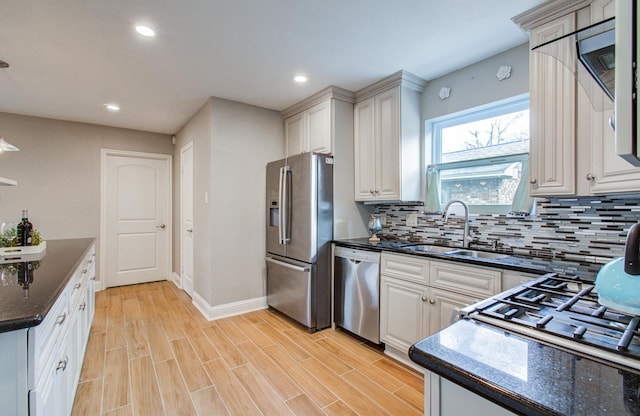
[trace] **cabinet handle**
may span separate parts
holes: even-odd
[[[80,285],[82,284],[78,283],[74,285],[73,290],[77,290],[78,289],[82,286]]]
[[[537,183],[537,179],[535,178],[531,178],[529,182],[531,185],[532,183],[532,185]]]
[[[609,125],[611,128],[611,129],[615,131],[615,123],[616,125],[615,113],[611,115],[608,121],[609,121]]]
[[[79,306],[79,310],[81,311],[84,311],[86,308],[86,302],[84,302]]]
[[[586,180],[590,181],[594,181],[595,180],[595,176],[590,173],[589,172],[586,176]]]
[[[425,302],[428,300],[428,297],[423,295],[421,298],[422,301]]]
[[[372,189],[370,189],[370,193],[373,194],[374,194],[374,190]]]
[[[433,305],[434,304],[436,303],[435,299],[431,299],[430,298],[429,303]]]
[[[93,275],[90,279],[90,280],[95,281],[96,279],[95,275],[94,277]]]
[[[64,360],[60,360],[56,368],[56,373],[60,371],[65,371],[68,363],[68,356],[67,358],[66,355]]]
[[[67,315],[65,311],[63,314],[59,316],[55,322],[56,325],[61,325],[65,322]]]

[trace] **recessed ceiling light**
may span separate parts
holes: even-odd
[[[107,108],[106,109],[112,112],[116,112],[120,110],[120,107],[116,104],[110,103],[105,104],[103,105]]]
[[[307,82],[307,77],[303,75],[298,75],[293,77],[294,81],[298,83],[303,83]]]
[[[155,36],[155,31],[149,27],[147,26],[142,25],[138,25],[135,29],[140,34],[147,37],[151,37]]]

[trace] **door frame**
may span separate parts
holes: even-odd
[[[180,274],[179,272],[180,280],[180,288],[193,298],[194,289],[193,286],[193,278],[194,253],[192,249],[191,261],[192,265],[192,277],[191,275],[192,282],[191,293],[189,293],[185,290],[183,278],[184,272],[184,237],[186,230],[184,229],[184,219],[183,202],[185,197],[183,184],[184,173],[182,170],[184,166],[184,152],[190,148],[192,153],[192,173],[191,177],[192,187],[192,211],[192,219],[193,223],[192,228],[193,230],[195,223],[194,217],[195,211],[194,185],[195,179],[194,152],[194,145],[193,141],[190,141],[181,148],[180,153]]]
[[[96,291],[105,289],[107,287],[106,283],[105,266],[106,244],[105,239],[107,226],[106,221],[106,162],[108,157],[125,157],[162,160],[167,162],[169,167],[168,178],[168,216],[167,220],[168,244],[168,267],[169,279],[173,271],[173,238],[172,234],[173,214],[173,172],[172,155],[165,154],[108,149],[101,149],[100,200],[100,234],[99,241],[100,245],[99,254],[99,262],[100,280],[96,281]]]

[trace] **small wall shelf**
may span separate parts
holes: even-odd
[[[17,181],[15,180],[10,179],[2,177],[0,177],[0,186],[17,186]]]

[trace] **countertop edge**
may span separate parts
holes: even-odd
[[[525,265],[515,265],[496,259],[475,258],[464,256],[449,255],[440,253],[412,251],[400,248],[377,247],[372,244],[368,245],[345,241],[334,240],[332,241],[336,246],[348,247],[373,251],[382,252],[382,251],[408,255],[435,259],[475,265],[479,266],[490,267],[527,273],[538,273],[543,274],[553,271],[549,268],[539,267],[529,267]],[[509,258],[517,259],[522,257],[509,254]],[[456,247],[451,248],[456,250]]]
[[[50,298],[50,301],[42,308],[40,313],[22,318],[10,320],[0,321],[0,333],[23,329],[26,329],[37,326],[42,323],[53,306],[58,299],[71,278],[78,267],[91,248],[95,244],[96,238],[78,238],[77,240],[86,240],[87,244],[85,249],[75,262],[73,267],[68,271],[67,275],[63,278]]]
[[[427,352],[412,345],[409,350],[408,355],[412,361],[428,370],[433,372],[462,387],[510,411],[520,414],[530,416],[545,416],[560,415],[551,411],[547,408],[540,406],[536,403],[488,381],[469,372],[462,370],[455,366],[432,355]]]

